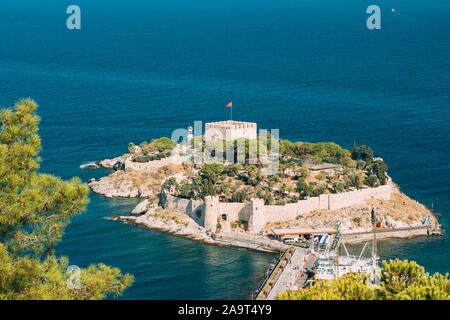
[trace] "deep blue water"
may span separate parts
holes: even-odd
[[[389,165],[391,176],[406,194],[428,205],[433,201],[445,225],[450,217],[450,128],[450,41],[448,36],[450,7],[449,1],[367,1],[363,0],[319,1],[214,1],[75,1],[82,9],[82,31],[68,31],[65,26],[67,1],[46,1],[4,0],[0,5],[0,105],[7,108],[23,97],[33,97],[40,105],[43,171],[67,178],[78,175],[84,180],[105,175],[105,171],[84,171],[78,168],[83,163],[126,153],[128,141],[137,142],[171,134],[172,130],[192,124],[194,120],[223,120],[229,116],[225,104],[233,100],[233,119],[258,122],[260,128],[278,128],[282,137],[297,141],[333,141],[350,149],[355,138],[359,144],[370,145]],[[135,275],[136,283],[124,293],[123,298],[164,299],[247,298],[256,287],[273,255],[232,248],[219,248],[107,220],[108,215],[128,213],[138,201],[126,199],[107,200],[91,193],[91,202],[87,211],[74,218],[57,250],[58,254],[69,256],[72,264],[86,266],[90,263],[104,262]],[[438,238],[380,242],[380,253],[384,258],[397,257],[415,260],[431,272],[450,272],[450,240]],[[366,7],[371,4],[380,5],[382,13],[382,29],[370,31],[366,27]]]

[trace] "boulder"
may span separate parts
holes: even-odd
[[[145,200],[139,203],[131,212],[131,214],[136,215],[140,215],[146,212],[147,212],[150,203],[149,199],[145,199]]]
[[[111,159],[107,159],[97,162],[98,165],[104,168],[109,170],[113,170],[117,163],[118,162],[122,163],[124,167],[124,161],[126,158],[126,156],[124,155]],[[118,164],[117,166],[119,166]],[[122,170],[124,170],[123,168]]]
[[[150,197],[153,193],[150,191],[144,188],[140,187],[138,187],[138,197],[142,198],[146,198]]]
[[[95,169],[99,168],[99,164],[95,162],[91,162],[91,163],[84,164],[79,167],[82,169]]]
[[[152,203],[150,203],[147,208],[146,214],[150,214],[149,215],[155,214],[155,209],[159,207],[158,206]]]
[[[117,161],[113,159],[112,160],[110,159],[106,159],[101,161],[100,160],[99,165],[102,167],[106,169],[113,169],[114,165]]]
[[[118,185],[113,182],[112,183],[108,177],[104,177],[98,180],[89,181],[88,185],[93,192],[97,193],[109,198],[118,197],[125,197],[123,198],[129,197],[131,198],[138,197],[138,189],[133,186],[132,182],[128,181]]]

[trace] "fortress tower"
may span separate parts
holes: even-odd
[[[250,214],[248,224],[248,230],[253,233],[257,233],[261,231],[265,224],[264,207],[264,199],[252,198],[250,202]]]
[[[234,140],[240,138],[253,139],[257,139],[257,125],[256,123],[236,121],[229,120],[227,121],[211,122],[205,124],[205,140],[207,143],[212,142],[219,140]]]
[[[206,196],[205,199],[205,209],[204,226],[206,230],[213,232],[217,231],[216,230],[218,214],[217,209],[218,211],[219,203],[219,198],[215,196]]]

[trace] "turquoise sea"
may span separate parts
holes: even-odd
[[[170,135],[174,129],[187,126],[197,120],[207,121],[228,119],[229,111],[224,105],[233,100],[233,119],[257,122],[260,128],[279,129],[281,137],[297,141],[332,141],[350,149],[355,138],[359,144],[370,145],[389,165],[389,174],[407,195],[429,206],[434,202],[435,210],[442,214],[442,224],[448,225],[450,214],[450,115],[449,111],[450,95],[450,2],[443,0],[381,0],[301,1],[287,0],[147,1],[139,0],[117,1],[47,1],[3,0],[0,5],[0,106],[11,106],[21,97],[33,97],[40,105],[43,171],[67,178],[78,176],[86,181],[108,174],[105,170],[81,170],[78,166],[87,162],[117,156],[127,151],[127,144]],[[91,193],[91,202],[87,211],[75,217],[57,248],[57,254],[69,256],[72,263],[83,267],[96,262],[103,262],[134,274],[136,281],[121,298],[132,299],[245,299],[256,289],[274,255],[233,248],[220,248],[108,220],[108,215],[127,214],[138,201],[131,199],[106,199]],[[379,250],[383,258],[399,257],[415,260],[431,272],[450,272],[450,239],[434,237],[409,240],[380,241]],[[82,30],[69,32],[66,27],[66,7],[75,3],[82,9]],[[366,8],[373,3],[381,7],[381,30],[368,30]]]

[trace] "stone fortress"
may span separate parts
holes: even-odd
[[[187,214],[198,224],[205,227],[209,232],[216,232],[218,222],[222,226],[221,230],[230,230],[230,224],[239,220],[245,223],[248,231],[252,233],[257,233],[263,230],[266,223],[287,221],[315,210],[334,210],[356,205],[365,204],[365,200],[374,199],[390,200],[392,191],[391,180],[388,176],[388,184],[373,188],[365,188],[358,190],[334,194],[324,194],[294,203],[288,203],[284,205],[265,205],[263,199],[252,198],[249,203],[240,203],[220,202],[218,196],[207,196],[204,201],[180,198],[167,194],[167,201],[164,208]],[[255,123],[227,120],[229,121],[210,122],[205,124],[205,142],[210,143],[221,139],[232,140],[240,138],[257,139],[257,124]],[[178,162],[172,156],[165,158],[145,163],[134,163],[128,158],[125,162],[125,167],[137,170],[147,170]],[[189,133],[192,138],[192,127],[189,127]]]
[[[255,234],[268,231],[267,223],[290,222],[295,219],[308,218],[308,213],[318,210],[335,210],[355,206],[366,206],[369,199],[391,200],[399,190],[387,175],[387,184],[374,188],[363,188],[348,192],[325,194],[282,205],[266,205],[263,199],[253,198],[247,203],[234,202],[221,202],[218,196],[206,196],[204,200],[195,200],[177,197],[162,190],[159,204],[153,203],[148,199],[141,202],[135,209],[133,214],[146,214],[133,220],[128,217],[118,217],[124,221],[135,221],[135,223],[170,232],[185,236],[194,234],[193,239],[203,239],[202,235],[209,236],[208,232],[215,233],[219,230],[224,233],[231,233],[233,223],[242,222],[247,232]],[[121,170],[127,174],[119,175],[120,181],[112,174],[99,180],[91,179],[88,185],[96,193],[109,197],[138,197],[147,198],[142,194],[155,195],[153,190],[132,184],[133,171],[149,171],[174,164],[182,164],[181,157],[174,155],[164,158],[143,163],[133,162],[129,153],[113,159],[106,159],[93,164],[108,169]],[[240,138],[257,139],[257,123],[230,121],[211,122],[205,124],[205,139],[211,143],[214,139],[236,140]],[[151,217],[158,205],[165,209],[172,210],[186,215],[196,222],[192,224],[190,219],[188,226],[181,231],[179,223],[173,221],[174,226],[166,223],[172,221],[175,216],[170,220]],[[429,235],[430,231],[429,224],[418,227],[414,226],[418,231],[414,234],[402,227],[395,231],[404,232],[393,235],[403,237],[414,235]],[[333,171],[339,168],[335,165],[324,164],[304,167],[311,171]],[[179,182],[186,178],[185,173],[179,172],[169,176],[165,175],[161,183],[170,178],[174,178]],[[441,234],[440,227],[436,219],[432,218],[435,223],[431,234]],[[361,233],[352,233],[348,241],[356,241]],[[193,138],[193,127],[188,127],[188,139]],[[120,164],[120,169],[116,169],[116,164]],[[158,178],[156,187],[161,182]],[[179,148],[185,144],[178,144]],[[195,170],[201,168],[202,163]],[[121,178],[125,177],[128,181]]]
[[[166,208],[187,214],[199,224],[211,232],[216,232],[217,224],[221,224],[223,230],[230,230],[230,224],[239,220],[247,224],[247,230],[252,233],[263,231],[264,225],[269,222],[280,222],[294,219],[298,216],[312,211],[325,209],[332,210],[344,208],[350,206],[364,204],[367,199],[381,199],[390,200],[392,189],[390,177],[388,184],[374,188],[368,188],[337,194],[323,194],[317,197],[313,197],[293,203],[282,205],[265,205],[263,199],[251,199],[250,203],[240,203],[220,202],[218,196],[207,196],[204,201],[179,198],[168,194]],[[257,139],[257,124],[255,123],[227,120],[229,121],[210,122],[205,124],[205,142],[209,143],[219,140],[234,140],[240,138]]]
[[[213,122],[205,123],[205,142],[210,143],[219,140],[224,140],[228,141],[238,139],[240,138],[255,139],[257,138],[257,124],[255,123],[229,120],[225,121]]]

